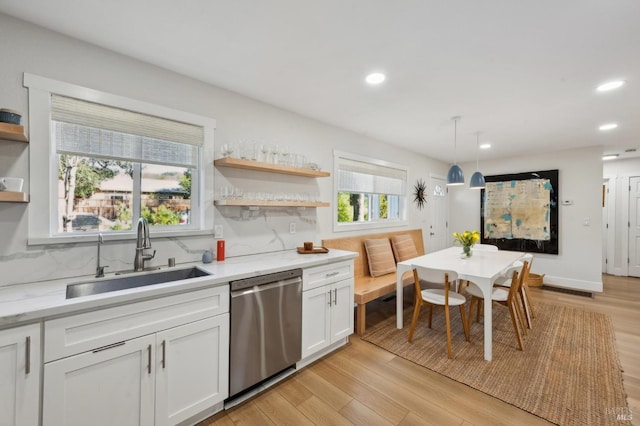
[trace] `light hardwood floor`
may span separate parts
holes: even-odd
[[[334,425],[353,424],[376,425],[422,425],[426,424],[449,425],[536,425],[550,423],[478,391],[423,368],[352,336],[349,344],[243,404],[205,420],[198,426],[247,424],[252,425]],[[640,358],[640,279],[603,275],[604,292],[592,298],[533,288],[533,300],[579,307],[608,314],[612,317],[616,334],[616,344],[623,370],[624,386],[627,393],[629,407],[634,415],[634,424],[640,424]],[[367,326],[371,326],[387,317],[395,315],[395,298],[368,303]],[[411,304],[410,288],[406,288],[407,307]]]

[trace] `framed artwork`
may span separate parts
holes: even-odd
[[[558,254],[558,195],[559,189],[558,170],[547,170],[503,175],[485,176],[486,187],[481,190],[481,243],[496,245],[503,250]]]

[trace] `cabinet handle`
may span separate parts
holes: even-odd
[[[326,278],[327,278],[338,275],[340,272],[338,271],[334,271],[336,272],[328,273],[326,274]]]
[[[151,367],[152,350],[152,346],[150,343],[148,346],[148,367],[147,365],[148,370],[148,374],[151,374],[151,370],[152,366]]]
[[[25,342],[26,346],[25,353],[25,374],[30,374],[30,370],[31,346],[31,336],[27,336]]]
[[[96,353],[106,350],[124,345],[125,345],[125,341],[121,341],[123,342],[119,342],[94,349],[94,350],[91,352]]]
[[[332,303],[331,290],[328,291],[328,297],[329,295],[328,300],[329,298],[328,306],[332,306]]]
[[[334,291],[334,305],[337,305],[337,289],[332,290]]]
[[[162,359],[161,363],[163,370],[166,366],[166,340],[163,340],[162,343]]]

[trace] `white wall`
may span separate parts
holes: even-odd
[[[6,54],[0,69],[0,106],[16,109],[25,113],[23,124],[28,125],[27,89],[21,84],[24,72],[211,117],[217,120],[215,144],[251,139],[288,145],[292,151],[302,153],[328,171],[332,171],[333,149],[364,154],[408,166],[410,189],[418,177],[428,181],[429,174],[445,175],[447,168],[445,164],[358,134],[327,125],[269,105],[67,37],[0,14],[0,50]],[[86,243],[52,246],[27,246],[27,220],[29,204],[0,203],[0,285],[16,284],[55,278],[94,274],[96,261],[95,244]],[[207,206],[207,214],[213,215],[215,223],[223,225],[228,257],[293,248],[308,239],[319,243],[322,238],[332,236],[332,208],[304,209],[264,209],[251,213],[235,208],[225,210]],[[322,200],[332,202],[333,178],[314,179],[295,178],[229,169],[215,171],[213,187],[230,183],[246,190],[296,192],[300,191],[317,192]],[[213,236],[152,239],[157,255],[150,265],[166,265],[168,257],[175,257],[178,263],[200,260],[203,251],[215,247]],[[26,188],[44,184],[39,178],[29,181],[29,150],[42,145],[45,141],[32,141],[31,146],[0,141],[0,175],[27,177]],[[135,241],[115,242],[107,240],[102,252],[102,263],[111,266],[106,272],[131,268]],[[426,209],[419,211],[409,202],[409,229],[426,225]],[[288,231],[290,222],[297,222],[297,234],[291,235]],[[31,170],[32,176],[38,176],[38,172]]]
[[[529,156],[522,158],[509,158],[492,161],[484,161],[480,163],[480,170],[486,175],[510,174],[531,171],[559,169],[559,200],[573,200],[573,205],[559,205],[559,255],[535,254],[532,272],[545,274],[544,283],[588,291],[602,291],[601,263],[602,259],[602,209],[601,205],[602,185],[602,149],[598,147],[585,149],[571,150]],[[450,187],[451,209],[451,230],[480,229],[480,197],[477,190],[471,190],[466,187]],[[475,162],[462,165],[467,183],[475,168]],[[589,218],[590,225],[584,227],[583,222],[585,218]]]

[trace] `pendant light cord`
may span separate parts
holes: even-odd
[[[479,171],[479,137],[480,133],[478,131],[476,134],[477,138],[477,142],[476,157],[476,171]]]

